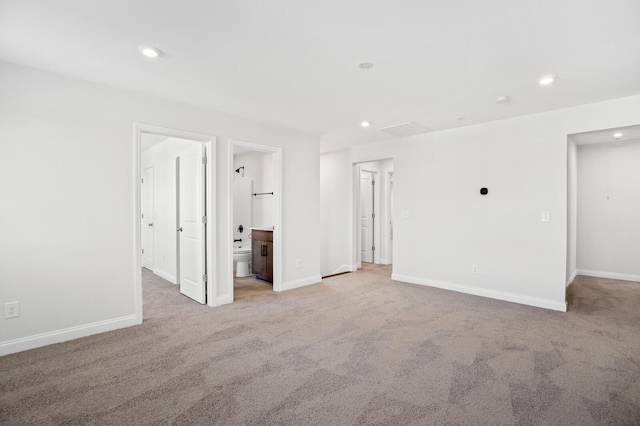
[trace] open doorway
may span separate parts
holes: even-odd
[[[215,297],[208,296],[215,294],[214,266],[215,198],[215,164],[214,137],[195,133],[136,123],[134,130],[136,171],[136,246],[135,265],[137,272],[137,310],[142,316],[142,277],[175,285],[174,293],[183,295],[197,303],[215,306]]]
[[[281,148],[231,140],[229,144],[229,222],[229,226],[231,237],[229,243],[230,265],[228,283],[230,298],[229,302],[267,291],[282,291],[282,219],[281,215],[282,185],[282,152]]]
[[[353,214],[354,220],[353,257],[358,269],[374,265],[392,265],[393,223],[392,207],[393,187],[393,159],[379,160],[354,164],[354,178],[353,185],[354,191]],[[389,274],[391,274],[391,267],[389,267]]]
[[[568,148],[567,257],[566,275],[568,287],[575,281],[583,285],[614,284],[615,280],[640,282],[640,209],[640,125],[568,135]]]

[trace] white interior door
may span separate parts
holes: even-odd
[[[360,216],[361,258],[362,262],[372,263],[374,259],[373,243],[374,241],[373,229],[374,213],[373,207],[374,203],[373,196],[374,175],[370,172],[361,171],[360,182]]]
[[[142,188],[141,192],[142,196],[141,204],[142,212],[142,266],[153,271],[154,265],[154,178],[154,170],[153,166],[143,170],[142,177]]]
[[[194,143],[193,147],[180,152],[179,157],[179,216],[178,239],[180,244],[179,251],[179,280],[181,293],[202,304],[206,303],[205,234],[205,167],[203,160],[205,147],[199,143]]]

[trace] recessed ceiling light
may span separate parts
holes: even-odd
[[[370,122],[368,121],[363,121],[359,124],[364,128],[366,128],[370,126]]]
[[[367,62],[362,62],[364,63],[361,63],[357,66],[361,69],[369,69],[373,67],[373,63]]]
[[[160,50],[156,48],[151,46],[141,45],[142,46],[138,46],[138,50],[144,55],[147,57],[152,58],[156,58],[161,55],[160,54]]]
[[[510,100],[509,96],[505,95],[502,95],[497,97],[493,100],[497,103],[506,103],[510,102]]]
[[[539,79],[538,82],[541,85],[548,85],[554,82],[556,78],[555,76],[549,75],[547,76],[545,76]]]
[[[460,117],[456,117],[456,120],[461,121],[463,121],[465,118],[461,116]]]
[[[613,136],[616,140],[621,139],[624,135],[624,134],[620,132],[616,132],[618,133],[613,134]]]

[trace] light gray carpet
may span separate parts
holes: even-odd
[[[273,287],[271,283],[255,278],[255,276],[251,276],[247,277],[234,277],[234,302],[244,298],[255,296],[264,292],[273,292]]]
[[[640,284],[579,277],[571,290],[569,313],[565,314],[462,294],[390,281],[390,268],[373,265],[361,272],[333,277],[317,285],[282,293],[262,292],[216,309],[200,306],[179,295],[176,287],[150,274],[144,275],[145,320],[142,325],[0,358],[0,424],[155,424],[159,423],[253,425],[453,424],[640,425]]]

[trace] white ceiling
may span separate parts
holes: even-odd
[[[640,0],[537,0],[533,1],[421,0],[318,1],[282,0],[197,0],[185,1],[163,0],[0,0],[0,60],[165,97],[246,117],[300,129],[321,136],[324,150],[394,138],[376,129],[410,121],[437,130],[621,97],[640,93]],[[141,56],[136,47],[144,43],[156,46],[166,54],[154,61]],[[551,87],[539,87],[536,80],[547,73],[559,76]],[[509,104],[494,104],[494,97],[505,94],[512,98]],[[375,63],[371,70],[361,70],[356,66],[365,60]],[[358,125],[363,119],[373,122],[367,130]]]

